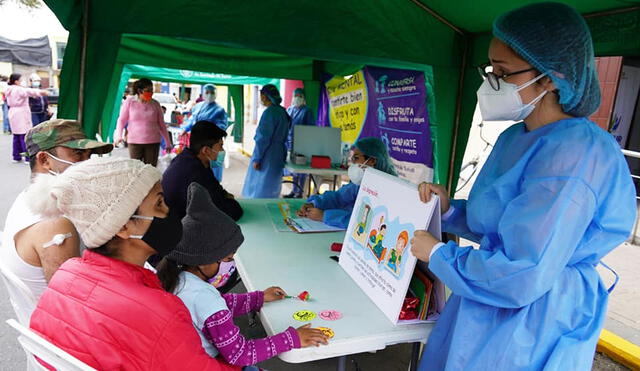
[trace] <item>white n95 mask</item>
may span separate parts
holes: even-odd
[[[489,83],[488,79],[485,79],[477,92],[478,103],[483,121],[505,121],[510,120],[515,121],[519,121],[523,120],[530,115],[535,108],[535,106],[544,96],[547,92],[546,90],[529,103],[524,104],[518,92],[534,83],[547,74],[543,73],[531,80],[519,86],[506,82],[502,79],[499,79],[499,90],[494,90]]]
[[[356,164],[351,164],[348,169],[348,176],[351,182],[357,185],[360,185],[363,178],[366,167],[366,165]]]

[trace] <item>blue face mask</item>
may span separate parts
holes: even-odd
[[[210,160],[210,167],[212,168],[223,167],[224,163],[225,155],[225,151],[219,151],[216,160]]]

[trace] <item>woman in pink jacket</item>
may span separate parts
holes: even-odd
[[[161,138],[164,138],[169,150],[171,141],[165,124],[162,109],[160,105],[157,101],[152,99],[153,93],[153,84],[151,80],[143,78],[133,84],[134,95],[127,98],[123,103],[120,112],[114,137],[114,142],[116,146],[125,140],[122,135],[123,130],[126,125],[129,153],[131,158],[140,160],[147,164],[156,166],[159,152]]]
[[[22,154],[26,152],[26,148],[24,139],[27,132],[32,126],[31,113],[29,105],[29,97],[36,97],[45,96],[49,93],[45,90],[28,88],[21,86],[22,80],[21,74],[15,73],[10,75],[9,81],[9,85],[4,92],[9,109],[8,116],[10,123],[11,131],[13,135],[13,150],[12,154],[14,162],[18,163],[23,159]],[[28,163],[28,156],[24,156],[24,161]]]

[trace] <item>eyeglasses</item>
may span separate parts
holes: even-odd
[[[353,163],[355,163],[361,158],[363,158],[365,161],[366,162],[370,157],[358,155],[354,155],[350,157],[350,161]]]
[[[527,69],[505,74],[499,76],[491,71],[487,71],[488,67],[492,67],[490,63],[485,63],[477,67],[477,69],[482,78],[488,80],[489,84],[495,91],[499,91],[500,88],[499,79],[504,79],[519,74],[536,70],[532,67]]]

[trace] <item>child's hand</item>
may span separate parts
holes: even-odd
[[[312,220],[317,221],[323,221],[324,213],[324,211],[320,209],[316,208],[310,208],[307,213],[306,217]]]
[[[311,328],[311,324],[307,324],[296,329],[300,339],[301,347],[318,346],[321,344],[328,344],[328,340],[326,336],[320,329]]]
[[[296,212],[297,216],[302,217],[306,217],[309,210],[309,209],[313,208],[313,204],[311,203],[306,203]]]
[[[264,302],[270,302],[278,300],[282,300],[286,296],[286,292],[282,289],[279,287],[270,287],[265,290],[264,291]]]
[[[411,240],[411,251],[414,256],[418,259],[424,262],[429,262],[430,255],[432,250],[435,245],[441,242],[428,232],[423,230],[418,230],[414,232],[414,236]]]

